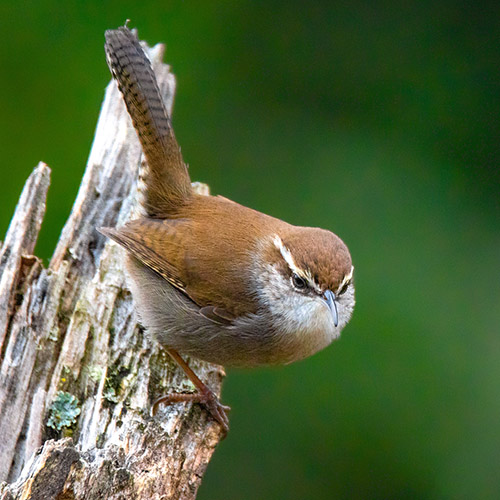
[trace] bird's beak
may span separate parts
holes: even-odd
[[[339,326],[338,325],[338,313],[335,294],[329,290],[326,290],[323,295],[323,297],[326,301],[328,307],[332,315],[335,327]]]

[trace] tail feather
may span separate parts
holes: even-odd
[[[134,33],[126,27],[121,27],[115,30],[107,30],[105,36],[106,40],[105,49],[108,64],[122,94],[140,141],[147,162],[140,174],[139,182],[142,198],[141,202],[147,215],[154,218],[164,218],[191,194],[190,178],[185,165],[167,112],[158,87],[157,81],[150,63]]]

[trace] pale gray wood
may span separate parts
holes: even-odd
[[[107,88],[88,164],[71,214],[63,229],[54,254],[47,268],[32,254],[44,213],[50,169],[41,163],[28,179],[0,253],[0,480],[8,481],[0,486],[0,498],[87,498],[194,498],[207,464],[221,436],[220,426],[198,405],[182,404],[165,408],[153,419],[149,414],[152,402],[166,392],[193,390],[182,373],[137,324],[123,269],[122,250],[95,231],[97,227],[118,225],[134,215],[135,179],[141,159],[140,145],[115,84],[111,82]],[[57,431],[47,425],[54,403],[61,391],[77,398],[79,413],[70,424]],[[176,80],[162,61],[164,47],[159,45],[149,51],[168,109],[172,106]],[[219,394],[224,373],[221,367],[191,360],[194,370]]]

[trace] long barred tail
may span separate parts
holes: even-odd
[[[108,65],[117,82],[138,135],[147,163],[140,176],[142,205],[147,216],[155,218],[165,218],[170,213],[191,194],[190,178],[183,160],[171,123],[160,94],[156,79],[149,60],[145,54],[136,37],[127,27],[121,27],[115,30],[108,30],[105,34],[106,41],[105,48]]]

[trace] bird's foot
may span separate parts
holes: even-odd
[[[205,389],[201,391],[193,393],[170,393],[156,400],[152,407],[151,413],[153,417],[157,413],[159,405],[163,404],[166,405],[182,402],[189,402],[202,404],[212,416],[222,427],[224,434],[223,439],[229,430],[229,420],[227,416],[227,413],[231,408],[220,403],[216,395],[206,386]]]

